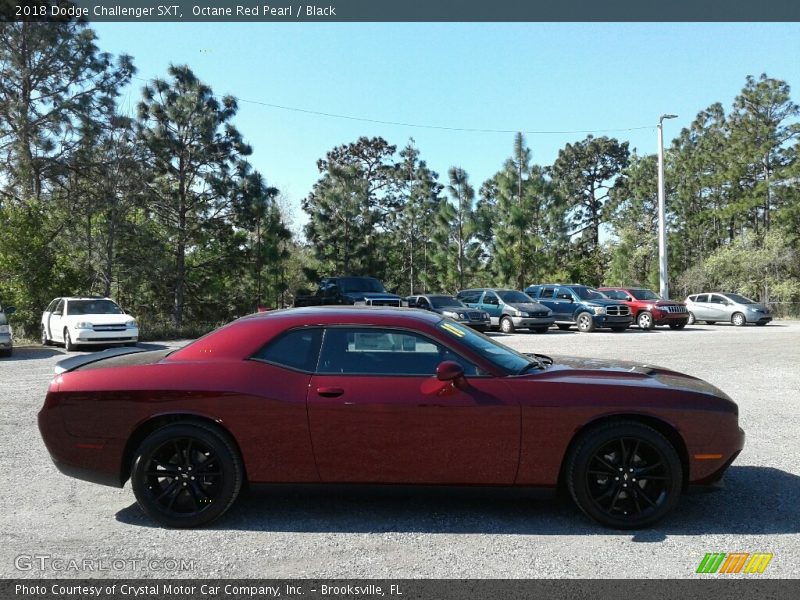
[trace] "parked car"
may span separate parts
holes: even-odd
[[[735,293],[703,293],[691,295],[686,299],[686,304],[689,311],[689,324],[693,324],[698,321],[703,321],[712,325],[719,321],[730,322],[737,326],[742,326],[751,322],[762,327],[772,320],[772,315],[768,307]]]
[[[467,289],[457,293],[457,298],[467,306],[485,311],[490,315],[491,326],[499,328],[503,333],[512,333],[519,328],[526,328],[537,333],[546,333],[554,321],[551,311],[545,306],[535,301],[525,294],[515,290],[490,288]]]
[[[327,307],[284,310],[245,316],[178,350],[149,351],[121,348],[72,357],[59,363],[38,418],[41,434],[56,466],[67,475],[121,488],[128,478],[141,509],[155,521],[169,527],[192,527],[206,524],[229,510],[244,483],[402,484],[541,487],[554,491],[563,483],[583,513],[613,528],[643,528],[660,520],[674,508],[686,484],[715,484],[743,448],[744,434],[738,425],[738,407],[724,392],[700,379],[651,365],[522,354],[489,337],[427,311],[361,307]]]
[[[386,292],[384,285],[381,281],[373,277],[367,277],[346,276],[344,277],[327,277],[322,279],[315,294],[295,297],[294,307],[329,305],[362,305],[401,307],[401,296]]]
[[[597,289],[613,300],[619,300],[623,302],[630,308],[634,322],[642,329],[648,330],[661,325],[667,325],[673,329],[684,329],[690,317],[685,303],[662,299],[658,294],[648,289],[635,287],[601,287]]]
[[[624,303],[610,299],[596,289],[581,284],[540,284],[528,286],[525,291],[534,299],[551,309],[559,329],[567,330],[575,324],[580,332],[590,332],[597,328],[608,328],[616,332],[624,331],[633,321],[630,308]]]
[[[11,306],[3,308],[0,304],[0,356],[7,357],[12,356],[13,350],[13,332],[10,324],[7,317],[16,311],[15,307]]]
[[[66,351],[72,351],[79,345],[116,344],[137,345],[139,333],[136,320],[125,312],[119,305],[109,298],[89,297],[61,297],[53,300],[44,311],[41,322],[41,344],[50,345],[55,342],[64,344]]]
[[[428,310],[437,313],[480,331],[485,331],[490,328],[491,322],[489,314],[485,311],[472,309],[468,307],[455,297],[448,295],[436,295],[427,294],[410,296],[405,299],[408,307]]]

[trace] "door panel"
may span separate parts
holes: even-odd
[[[520,407],[516,401],[509,401],[508,388],[497,378],[470,378],[464,391],[430,377],[410,377],[315,375],[309,384],[308,415],[315,456],[321,480],[325,482],[437,484],[510,484],[514,482],[519,459]],[[332,398],[326,393],[330,388],[342,391]]]

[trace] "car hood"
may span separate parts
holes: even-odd
[[[745,306],[745,307],[758,310],[765,312],[770,312],[768,307],[762,304],[758,303],[754,304],[743,305]]]
[[[64,318],[70,323],[75,323],[85,321],[95,324],[116,325],[123,324],[135,318],[126,314],[85,314],[83,315],[69,315]]]
[[[695,377],[643,362],[605,360],[599,359],[561,356],[553,356],[553,364],[546,372],[550,376],[558,378],[566,378],[572,381],[581,380],[590,380],[595,382],[600,379],[613,383],[675,388],[714,396],[731,400],[723,391],[709,383]]]
[[[549,309],[545,306],[536,302],[531,303],[509,303],[508,305],[521,311],[532,312],[548,311]]]

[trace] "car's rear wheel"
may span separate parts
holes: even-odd
[[[637,323],[640,329],[645,330],[649,330],[654,329],[655,325],[652,315],[649,311],[642,311],[637,318]]]
[[[502,317],[500,320],[500,328],[501,332],[506,333],[514,333],[515,329],[513,322],[510,317]]]
[[[548,332],[550,327],[546,326],[542,326],[544,327],[538,327],[532,328],[532,332],[533,331],[538,334],[543,334]]]
[[[670,323],[669,326],[671,329],[678,330],[683,329],[686,325],[686,323]]]
[[[570,324],[557,324],[558,329],[563,330],[569,330],[571,326]]]
[[[682,485],[682,467],[677,451],[663,435],[650,427],[637,422],[619,420],[589,431],[578,440],[568,458],[566,468],[566,481],[571,495],[578,507],[588,516],[605,526],[621,529],[635,529],[649,526],[666,516],[678,502]]]
[[[743,313],[737,312],[732,315],[731,321],[735,326],[740,327],[746,325],[746,319]]]
[[[74,351],[76,349],[76,345],[72,342],[71,337],[68,330],[64,328],[64,342],[65,350],[68,352]]]
[[[593,318],[587,311],[578,315],[576,322],[579,331],[584,333],[593,331],[595,327]]]
[[[696,319],[694,314],[691,312],[689,312],[687,324],[689,325],[693,325],[696,323]]]
[[[243,468],[241,458],[227,435],[213,427],[194,423],[169,425],[150,434],[136,451],[131,477],[132,487],[138,503],[146,515],[161,525],[177,528],[197,527],[209,523],[227,511],[236,499],[242,486]]]

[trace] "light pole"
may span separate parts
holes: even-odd
[[[666,114],[660,116],[657,129],[658,135],[658,229],[659,251],[659,265],[660,287],[659,291],[662,298],[668,299],[669,291],[668,283],[667,262],[666,226],[665,207],[664,166],[663,131],[663,120],[677,118],[677,115]]]

